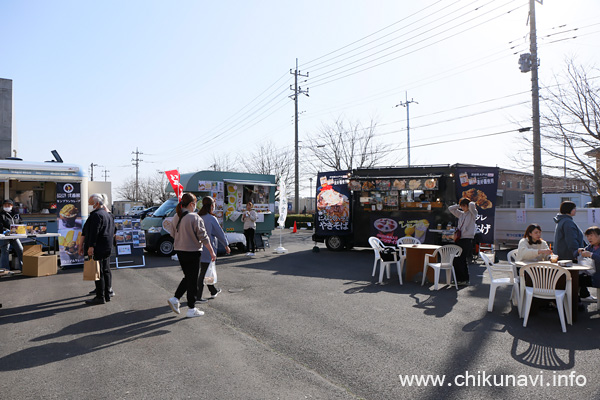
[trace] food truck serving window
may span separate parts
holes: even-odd
[[[19,213],[24,214],[39,213],[43,210],[49,210],[51,213],[55,207],[51,207],[56,203],[56,182],[23,181],[9,180],[9,196],[14,202],[15,206],[19,208]]]

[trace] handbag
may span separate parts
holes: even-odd
[[[217,280],[216,265],[214,261],[211,261],[204,278],[204,284],[209,285],[213,285],[217,283]]]
[[[397,253],[397,251],[393,248],[387,247],[380,251],[380,256],[382,261],[387,262],[393,261],[397,261],[396,257]]]
[[[88,281],[96,281],[100,279],[100,269],[99,262],[95,260],[91,259],[87,259],[84,261],[83,274],[83,280]]]
[[[461,238],[461,230],[457,228],[454,233],[453,236],[453,241],[456,242]]]

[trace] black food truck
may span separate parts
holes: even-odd
[[[476,203],[478,212],[477,227],[481,243],[493,243],[495,207],[498,182],[498,168],[463,164],[360,169],[317,173],[316,204],[314,241],[325,243],[329,250],[340,250],[354,246],[369,247],[368,237],[377,236],[384,244],[395,245],[398,239],[405,236],[415,237],[423,243],[443,243],[452,241],[453,228],[457,220],[448,210],[448,206],[456,204],[461,197],[465,197]]]

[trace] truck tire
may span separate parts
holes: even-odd
[[[157,254],[164,257],[170,256],[174,254],[175,253],[174,248],[173,239],[165,236],[165,237],[161,238],[158,244],[157,249]]]
[[[344,240],[339,236],[328,236],[325,240],[326,248],[327,246],[328,250],[335,251],[340,251],[344,249],[345,245]]]

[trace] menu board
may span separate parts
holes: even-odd
[[[145,231],[141,229],[141,218],[133,216],[116,216],[114,220],[116,233],[115,235],[116,249],[116,260],[117,268],[136,267],[145,266],[145,259],[143,254],[143,250],[146,246]]]
[[[383,180],[378,179],[366,180],[350,180],[348,184],[349,190],[358,191],[372,191],[407,190],[405,189],[414,190],[437,190],[439,187],[439,182],[437,178],[399,178],[395,179]]]
[[[84,244],[79,240],[82,233],[81,198],[80,183],[57,183],[56,189],[58,216],[58,232],[61,236],[58,238],[59,246],[59,255],[62,267],[83,264],[84,260],[84,256],[79,254],[79,248]]]
[[[495,206],[498,182],[498,168],[474,167],[458,167],[456,173],[459,179],[456,180],[456,188],[457,202],[460,198],[464,197],[476,203],[479,214],[476,221],[477,227],[477,231],[482,234],[481,242],[486,243],[493,243],[494,239]]]

